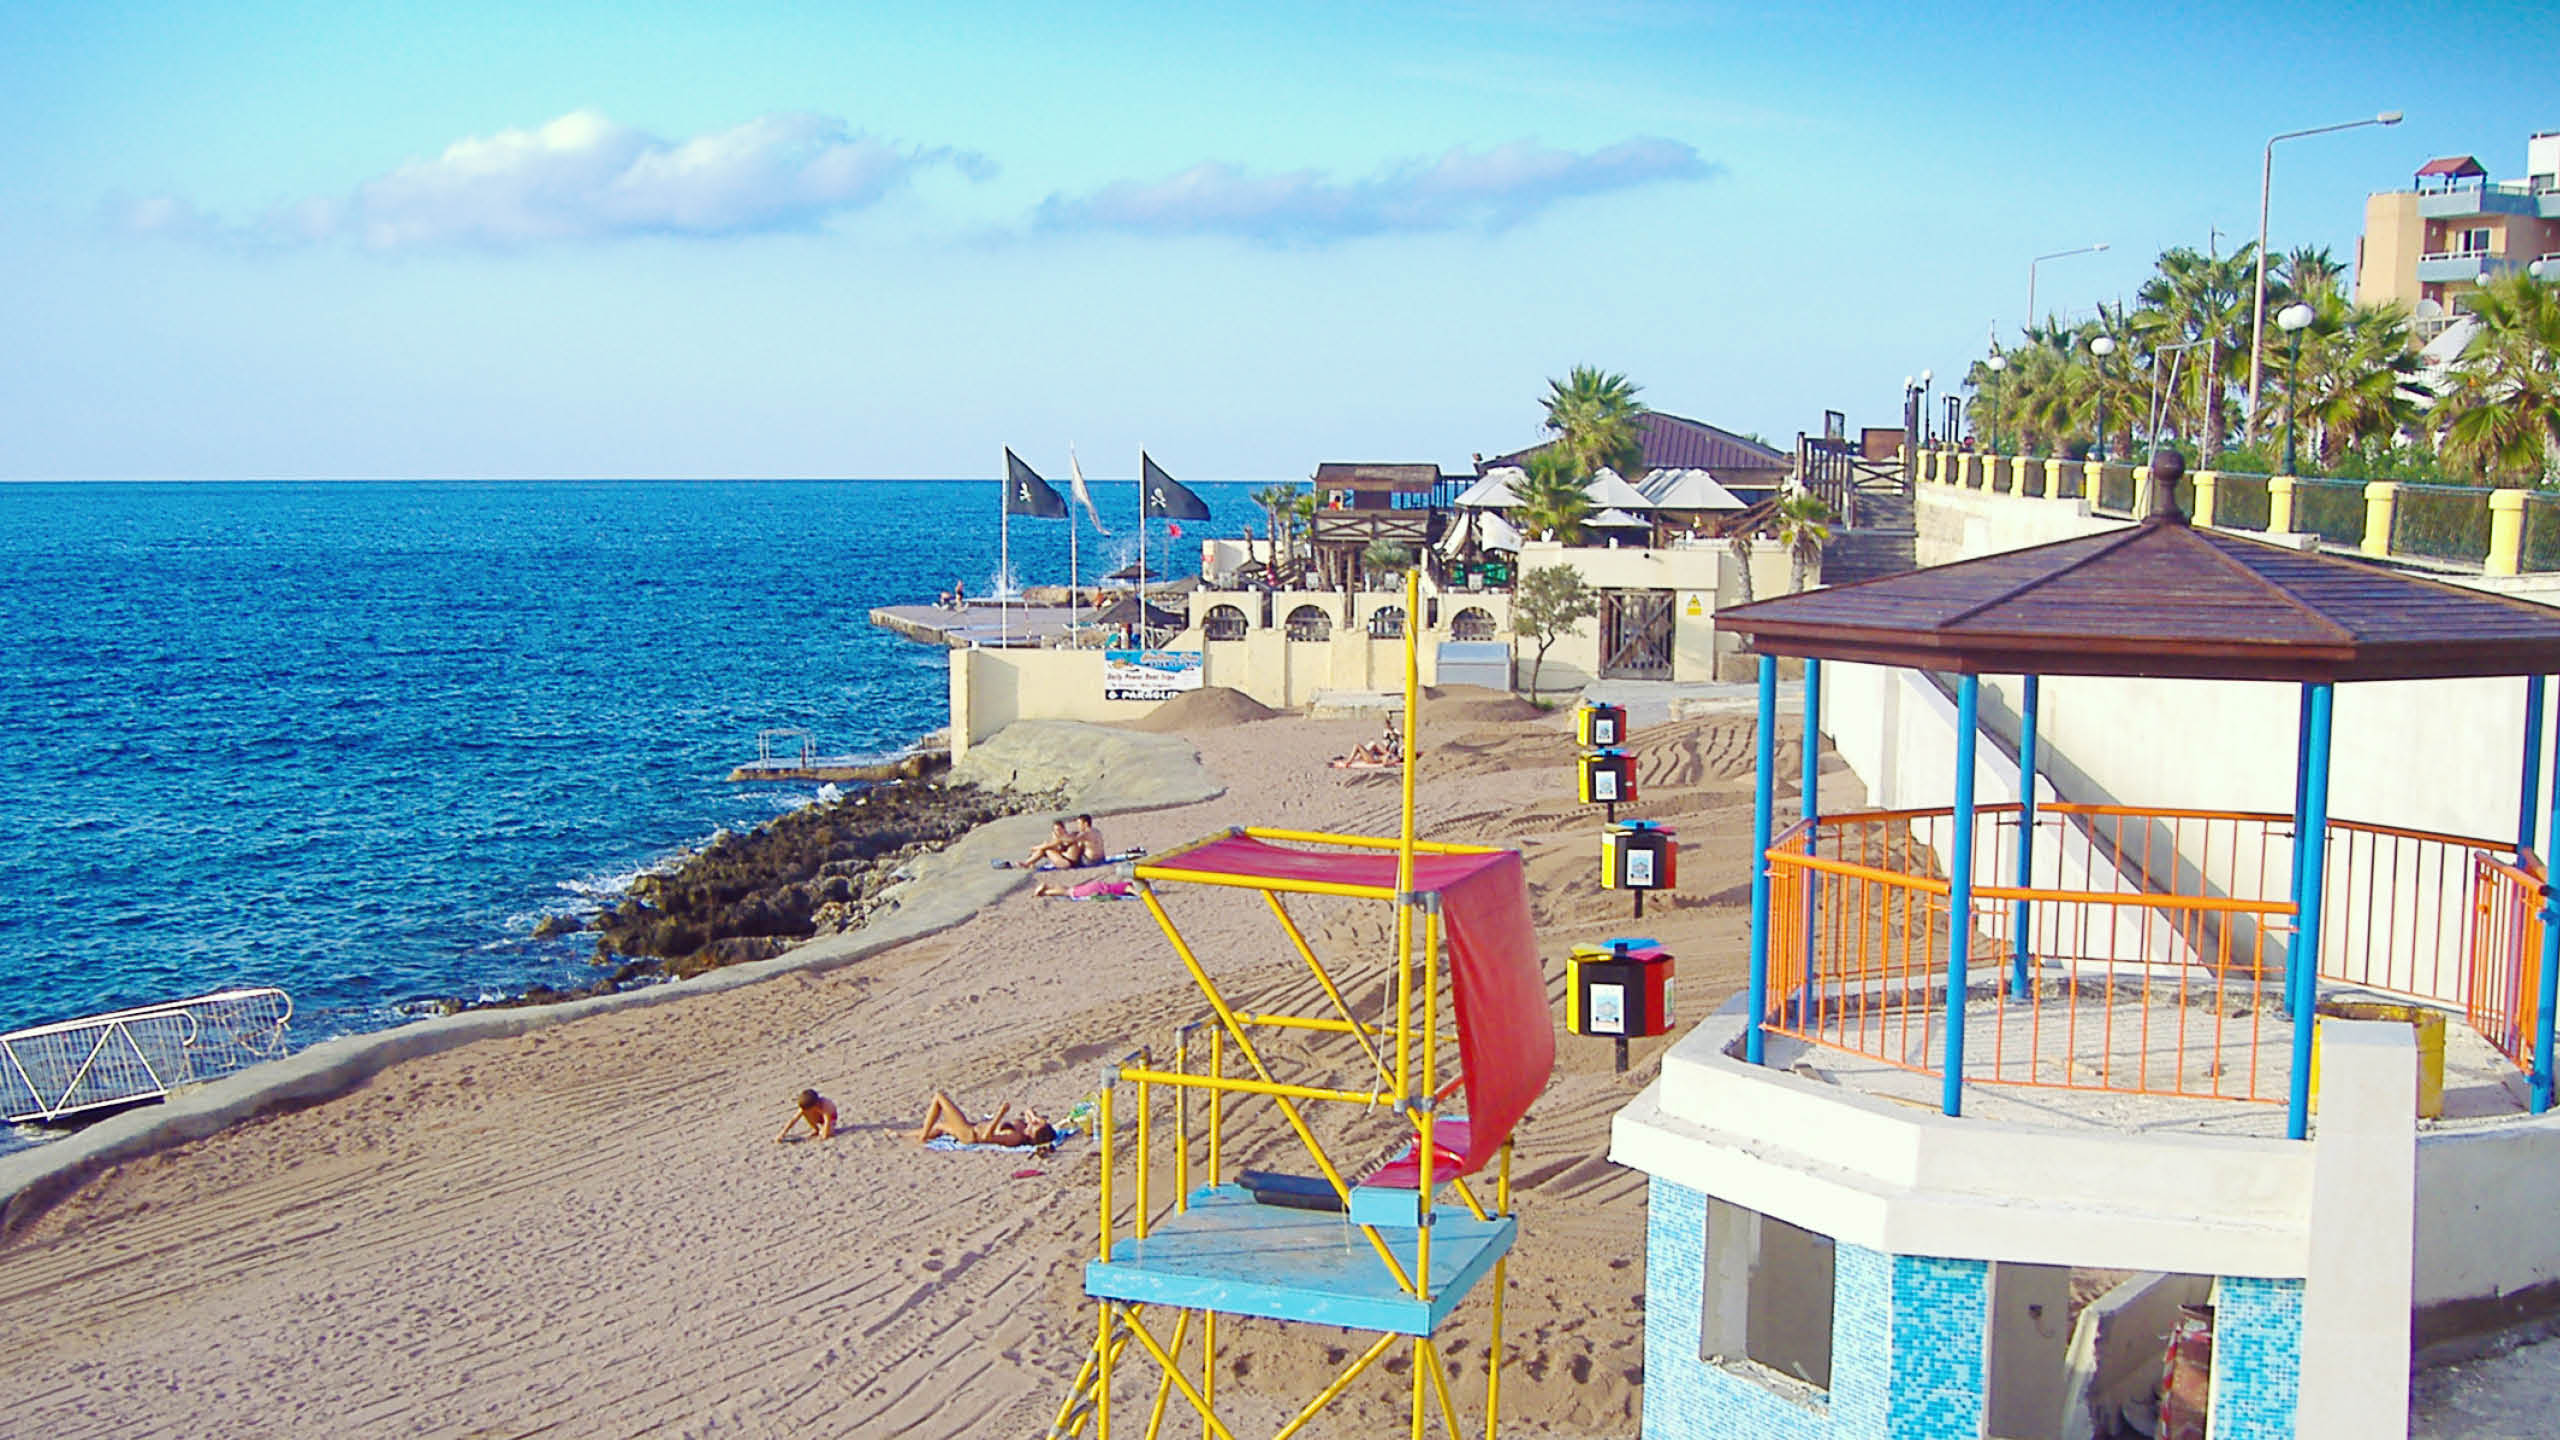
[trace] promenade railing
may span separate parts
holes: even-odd
[[[1951,885],[1936,856],[1954,853],[1952,810],[1867,811],[1800,823],[1772,843],[1769,999],[1763,1027],[1895,1067],[1943,1076],[1946,1025],[1965,1024],[1964,1079],[1974,1082],[2281,1103],[2287,1098],[2291,1043],[2288,967],[2299,914],[2293,897],[2294,821],[2288,814],[2041,804],[2032,820],[2033,882],[2016,885],[2023,813],[2016,803],[1977,810],[1965,998],[1950,1019]],[[2340,820],[2329,827],[2321,981],[2425,1002],[2461,1014],[2519,1068],[2529,1066],[2540,955],[2537,861],[2519,867],[2495,841]]]
[[[2178,503],[2198,523],[2239,531],[2316,535],[2324,546],[2497,576],[2560,571],[2560,491],[2552,491],[2258,474],[2200,469],[2180,479]],[[1978,452],[1936,450],[1925,453],[1917,469],[1923,483],[1982,490],[2025,499],[2085,500],[2096,513],[2131,518],[2147,513],[2150,499],[2149,467],[2110,462],[2017,457]]]

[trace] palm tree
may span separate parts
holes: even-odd
[[[1294,535],[1297,501],[1304,492],[1295,484],[1272,485],[1254,493],[1250,498],[1264,510],[1269,520],[1271,547],[1270,572],[1275,579],[1295,552]]]
[[[1591,509],[1585,481],[1574,459],[1559,446],[1541,450],[1528,457],[1526,478],[1516,489],[1515,521],[1526,535],[1547,535],[1569,545],[1580,541],[1582,524]]]
[[[2289,409],[2298,432],[2308,437],[2312,451],[2325,466],[2351,447],[2390,439],[2416,422],[2424,392],[2414,378],[2421,361],[2410,345],[2408,313],[2397,305],[2352,305],[2334,287],[2318,292],[2313,322],[2302,332],[2299,373],[2282,382],[2273,416],[2280,427]]]
[[[1810,567],[1820,559],[1823,547],[1830,537],[1829,522],[1834,518],[1827,504],[1809,492],[1797,489],[1781,498],[1773,512],[1775,536],[1788,546],[1790,557],[1790,594],[1802,592]]]
[[[1755,599],[1751,562],[1757,533],[1749,527],[1738,527],[1726,537],[1729,554],[1734,559],[1739,586],[1739,604],[1751,604]]]
[[[2479,328],[2451,370],[2451,387],[2437,406],[2444,454],[2494,485],[2544,484],[2560,466],[2560,287],[2516,270],[2470,293],[2467,304]]]
[[[2296,248],[2281,260],[2279,276],[2271,281],[2270,307],[2274,307],[2279,299],[2317,302],[2321,296],[2338,293],[2344,276],[2344,268],[2325,246],[2305,246]]]
[[[1595,367],[1574,366],[1564,381],[1548,380],[1549,392],[1542,402],[1546,412],[1545,427],[1559,434],[1559,448],[1569,452],[1583,477],[1605,466],[1630,475],[1642,468],[1642,445],[1637,420],[1647,409],[1636,398],[1641,388],[1619,373],[1604,372]]]
[[[2164,345],[2186,343],[2196,346],[2178,366],[2184,394],[2172,394],[2166,407],[2172,432],[2192,438],[2207,457],[2219,452],[2226,432],[2234,356],[2245,369],[2245,338],[2250,330],[2256,246],[2244,243],[2230,258],[2198,253],[2187,247],[2174,247],[2158,257],[2157,273],[2136,292],[2144,308],[2133,321],[2155,355]]]

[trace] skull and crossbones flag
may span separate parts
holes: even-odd
[[[1069,513],[1066,501],[1053,486],[1008,448],[1005,452],[1007,475],[1003,512],[1008,515],[1021,515],[1044,518],[1065,518]]]

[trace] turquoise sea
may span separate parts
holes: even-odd
[[[401,1022],[424,1002],[590,980],[591,937],[530,938],[543,916],[587,908],[672,853],[808,800],[814,787],[726,784],[764,726],[806,726],[828,752],[893,753],[944,722],[945,656],[871,627],[872,606],[927,601],[957,578],[988,594],[998,562],[996,482],[717,482],[394,482],[0,485],[0,1030],[241,984],[280,984],[295,997],[294,1044]],[[1082,531],[1086,575],[1135,557],[1133,484],[1095,485],[1113,539]],[[1065,521],[1014,521],[1014,572],[1027,584],[1065,580]],[[1243,485],[1196,486],[1216,511],[1175,552],[1196,557],[1200,534],[1234,535],[1257,514]]]

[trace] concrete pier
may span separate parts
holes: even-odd
[[[870,611],[870,622],[921,643],[957,648],[979,645],[989,647],[1036,647],[1053,643],[1066,634],[1077,612],[1061,605],[1005,605],[975,601],[958,610],[927,604],[884,606]]]

